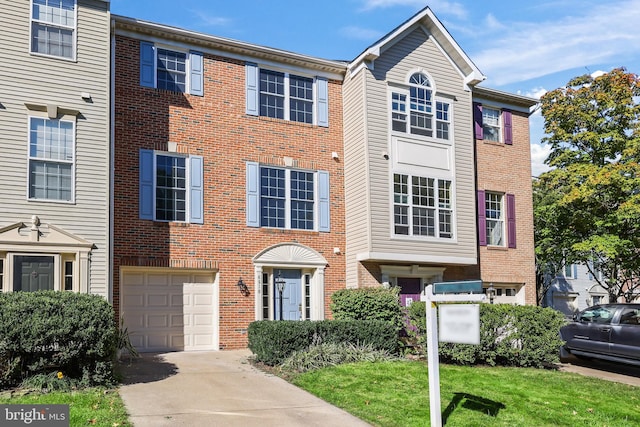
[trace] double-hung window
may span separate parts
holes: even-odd
[[[169,222],[183,222],[203,224],[203,158],[199,156],[190,156],[174,153],[140,150],[140,219]]]
[[[450,138],[450,104],[443,100],[434,100],[434,90],[431,82],[424,73],[416,73],[410,76],[408,90],[395,90],[391,92],[391,114],[392,130],[396,132],[410,133],[410,134],[447,140]]]
[[[394,174],[394,231],[395,235],[419,236],[446,238],[452,238],[452,208],[451,181],[447,180],[400,174]]]
[[[255,64],[247,63],[246,68],[246,98],[247,104],[245,112],[249,115],[261,116],[321,126],[328,127],[328,82],[326,78],[304,76],[262,68]]]
[[[328,173],[324,171],[308,171],[262,165],[252,162],[247,162],[247,225],[253,227],[265,227],[302,230],[329,231],[329,190]]]
[[[477,103],[473,103],[474,113],[475,137],[480,140],[503,143],[508,146],[513,144],[512,117],[512,111],[505,109],[501,109]]]
[[[480,246],[500,246],[512,248],[516,248],[516,229],[515,196],[512,194],[507,194],[482,190],[479,190],[477,195],[478,219],[478,237]]]
[[[504,215],[503,198],[503,194],[485,192],[486,226],[487,245],[496,246],[505,246],[504,232],[505,220]]]
[[[73,201],[73,180],[75,155],[74,132],[74,122],[68,121],[30,117],[29,146],[29,200]]]
[[[202,53],[191,51],[184,51],[162,46],[158,46],[153,43],[142,41],[140,45],[140,86],[161,89],[181,93],[203,96],[204,92],[204,65]]]
[[[41,54],[71,59],[75,59],[76,17],[76,0],[32,0],[31,21],[31,52]]]
[[[275,71],[260,69],[260,115],[263,116],[293,121],[310,124],[313,124],[313,79]]]

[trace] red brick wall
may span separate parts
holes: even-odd
[[[505,283],[525,283],[525,303],[535,305],[535,269],[531,167],[529,121],[528,117],[525,113],[512,112],[513,146],[481,140],[476,141],[478,189],[483,190],[514,194],[516,205],[516,249],[488,247],[484,246],[479,249],[481,277],[484,282]]]
[[[218,266],[220,276],[220,347],[224,349],[243,348],[247,345],[246,328],[254,318],[254,295],[242,296],[236,286],[239,276],[249,285],[253,277],[252,258],[260,251],[277,243],[294,242],[308,246],[323,255],[328,262],[325,274],[325,311],[329,315],[330,294],[345,287],[345,267],[343,254],[334,254],[333,247],[339,247],[344,251],[345,244],[341,82],[329,81],[329,128],[245,115],[245,62],[211,55],[204,55],[204,97],[139,87],[139,41],[119,35],[116,39],[115,145],[114,304],[119,311],[119,282],[121,261],[128,263],[190,266]],[[300,168],[329,171],[331,191],[330,197],[331,233],[251,228],[246,226],[245,197],[245,162],[250,160],[281,166],[284,155],[293,158]],[[138,218],[139,148],[166,150],[168,141],[177,143],[178,151],[204,156],[204,225],[144,221]],[[332,159],[332,152],[338,152],[339,160]]]

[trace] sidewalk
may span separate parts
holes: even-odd
[[[144,354],[142,358],[134,360],[129,364],[125,359],[121,369],[125,379],[120,394],[130,415],[135,427],[192,426],[280,426],[367,426],[370,425],[275,376],[263,372],[250,365],[246,359],[252,354],[247,350],[213,352],[182,352],[155,354]]]

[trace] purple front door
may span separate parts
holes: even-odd
[[[397,283],[400,288],[400,301],[402,306],[405,307],[409,306],[413,302],[420,301],[421,289],[421,278],[398,278]]]

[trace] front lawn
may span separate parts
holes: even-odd
[[[536,427],[551,426],[599,426],[616,427],[640,425],[640,388],[561,372],[523,368],[440,366],[441,401],[444,423],[447,427],[462,426],[509,426]],[[294,384],[376,426],[424,426],[430,423],[429,406],[428,375],[426,362],[394,362],[362,363],[343,365],[302,374],[291,380]]]
[[[21,395],[10,396],[10,392],[4,392],[0,394],[0,404],[70,404],[70,426],[91,426],[118,427],[131,426],[126,410],[122,401],[116,390],[94,388],[68,392],[32,393]]]

